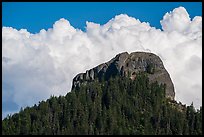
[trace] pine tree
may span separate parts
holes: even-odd
[[[193,105],[188,106],[181,110],[177,102],[165,98],[165,85],[159,84],[158,82],[150,83],[146,74],[147,73],[139,73],[134,81],[126,77],[117,77],[111,78],[107,81],[92,81],[79,87],[68,93],[65,97],[61,96],[58,97],[52,96],[46,101],[42,101],[37,105],[23,109],[18,113],[11,116],[7,116],[2,122],[2,135],[17,134],[48,135],[71,135],[73,134],[108,135],[106,134],[115,135],[125,134],[130,135],[152,135],[156,134],[167,135],[202,135],[202,107],[196,111]]]

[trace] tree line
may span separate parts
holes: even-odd
[[[148,78],[145,73],[136,74],[136,79],[132,80],[127,77],[112,77],[108,80],[99,81],[95,80],[86,84],[82,84],[79,88],[73,90],[65,96],[58,96],[60,97],[51,96],[48,100],[39,102],[39,104],[32,107],[27,107],[16,114],[7,116],[2,122],[2,135],[8,135],[12,134],[29,135],[76,135],[80,134],[91,135],[121,135],[119,134],[128,135],[202,135],[202,107],[196,111],[193,105],[187,106],[182,109],[178,108],[179,104],[173,105],[168,98],[165,97],[165,92],[166,84],[158,84],[158,82],[150,83]]]

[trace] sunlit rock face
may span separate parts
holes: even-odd
[[[73,82],[72,89],[77,88],[75,87],[80,87],[81,84],[85,84],[90,81],[97,80],[101,81],[103,78],[103,80],[107,80],[111,77],[118,76],[124,76],[129,77],[133,80],[136,78],[138,73],[141,72],[146,72],[146,73],[149,78],[150,83],[157,81],[160,84],[166,84],[166,97],[170,98],[170,99],[174,100],[175,94],[174,90],[174,86],[171,79],[169,74],[165,68],[164,67],[162,60],[156,55],[152,53],[142,52],[134,52],[130,54],[126,52],[118,54],[118,55],[114,58],[107,62],[101,64],[96,67],[86,71],[86,73],[81,73],[74,77]]]

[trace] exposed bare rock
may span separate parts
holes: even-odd
[[[156,55],[152,53],[140,52],[134,52],[130,54],[126,52],[116,55],[116,57],[105,63],[101,64],[94,68],[86,71],[86,73],[81,73],[76,76],[73,80],[72,90],[73,89],[80,86],[83,82],[84,83],[95,80],[97,80],[101,81],[102,79],[107,80],[111,77],[118,76],[125,76],[129,77],[133,80],[135,79],[138,72],[147,72],[148,77],[150,82],[154,82],[156,81],[161,84],[161,83],[166,84],[166,97],[171,98],[169,99],[174,100],[175,94],[174,90],[174,86],[171,79],[169,74],[164,67],[164,66],[161,59]]]

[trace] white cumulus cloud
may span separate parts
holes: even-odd
[[[131,52],[140,51],[151,52],[160,56],[174,83],[176,95],[176,100],[189,105],[193,102],[196,108],[202,105],[202,21],[202,17],[196,16],[191,20],[187,12],[184,7],[179,7],[168,13],[166,13],[161,21],[162,30],[151,27],[149,23],[146,23],[125,14],[118,15],[113,18],[104,25],[97,24],[92,22],[86,22],[86,30],[85,32],[75,28],[67,20],[63,18],[55,22],[52,28],[46,30],[42,29],[39,33],[33,34],[29,32],[25,29],[17,30],[11,27],[2,27],[2,54],[3,84],[3,116],[9,113],[17,112],[21,107],[30,106],[39,101],[47,99],[51,95],[64,95],[70,91],[73,77],[78,73],[83,72],[111,59],[118,53],[126,51]]]

